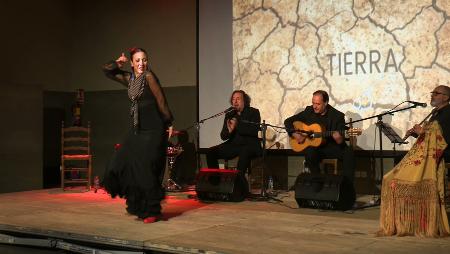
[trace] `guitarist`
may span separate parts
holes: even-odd
[[[326,138],[324,143],[317,147],[309,146],[304,150],[305,156],[305,165],[310,169],[312,173],[319,174],[320,170],[319,165],[321,160],[325,158],[335,158],[343,161],[343,168],[344,174],[353,184],[355,167],[353,152],[352,148],[348,147],[344,139],[344,137],[339,131],[345,131],[345,123],[344,114],[328,104],[329,100],[329,96],[327,92],[322,90],[318,90],[313,93],[312,101],[312,105],[305,108],[305,110],[288,118],[284,122],[285,126],[290,137],[295,139],[300,144],[305,142],[308,134],[295,131],[293,123],[296,121],[300,121],[308,125],[315,123],[320,124],[324,130],[321,131],[330,130],[337,130],[327,138]]]

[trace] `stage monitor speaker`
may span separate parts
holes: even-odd
[[[240,174],[238,170],[216,169],[207,169],[205,168],[200,170],[197,176],[197,180],[196,191],[198,198],[204,200],[217,200],[226,201],[239,202],[244,200],[248,192],[248,185],[247,181],[244,176]]]
[[[343,210],[348,210],[352,208],[356,198],[356,196],[353,184],[345,177],[340,175],[333,175],[313,174],[303,173],[297,177],[295,189],[295,197],[299,207],[305,207],[322,209]]]

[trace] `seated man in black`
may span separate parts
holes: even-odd
[[[430,105],[435,108],[431,111],[430,116],[429,122],[436,120],[439,124],[442,130],[442,133],[447,144],[448,144],[447,148],[443,151],[443,155],[442,157],[446,163],[450,163],[450,103],[450,87],[443,85],[438,85],[431,93],[431,98]],[[424,132],[422,125],[416,124],[414,127],[407,131],[406,135],[409,136],[417,137]]]
[[[231,159],[239,155],[239,158],[237,168],[243,175],[249,167],[252,158],[262,155],[262,148],[258,136],[258,132],[260,128],[259,124],[261,119],[259,110],[250,106],[250,98],[243,90],[237,90],[232,93],[230,102],[234,110],[225,115],[223,126],[220,136],[225,142],[219,145],[210,148],[207,154],[207,163],[209,168],[218,168],[218,159]]]
[[[284,123],[290,137],[294,138],[300,144],[304,143],[308,135],[304,133],[295,132],[293,124],[296,121],[300,121],[307,125],[310,125],[314,123],[320,124],[323,129],[321,131],[333,131],[331,136],[326,138],[324,143],[317,147],[309,146],[304,150],[305,156],[305,164],[310,170],[313,173],[319,174],[320,170],[319,165],[321,160],[325,158],[335,158],[343,161],[343,174],[347,179],[353,183],[354,177],[355,166],[352,148],[347,145],[341,132],[345,130],[345,123],[344,114],[328,104],[329,97],[326,91],[320,90],[313,93],[312,102],[312,106],[308,106],[305,110],[297,114],[286,119]]]

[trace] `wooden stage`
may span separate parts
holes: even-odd
[[[302,208],[298,208],[292,191],[281,193],[276,197],[281,201],[245,201],[237,203],[225,202],[203,202],[196,199],[195,192],[169,193],[163,205],[164,220],[150,224],[145,224],[126,213],[124,199],[113,199],[101,190],[97,193],[73,190],[62,192],[59,188],[34,191],[0,194],[0,239],[4,240],[11,236],[22,238],[52,239],[52,243],[59,242],[91,247],[96,249],[109,250],[117,249],[149,253],[356,253],[447,253],[450,249],[450,238],[430,239],[411,237],[375,237],[378,226],[379,207],[373,207],[344,212]],[[357,197],[360,204],[373,198],[368,196]]]

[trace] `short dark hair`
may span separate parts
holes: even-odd
[[[329,96],[327,92],[323,90],[318,90],[314,92],[313,95],[313,96],[320,95],[321,95],[324,102],[327,103],[328,103],[329,99]]]
[[[234,94],[237,93],[241,93],[243,97],[244,101],[244,105],[245,107],[249,107],[250,105],[251,99],[249,95],[242,90],[234,90],[231,95],[229,101],[231,105],[232,103],[232,99]]]

